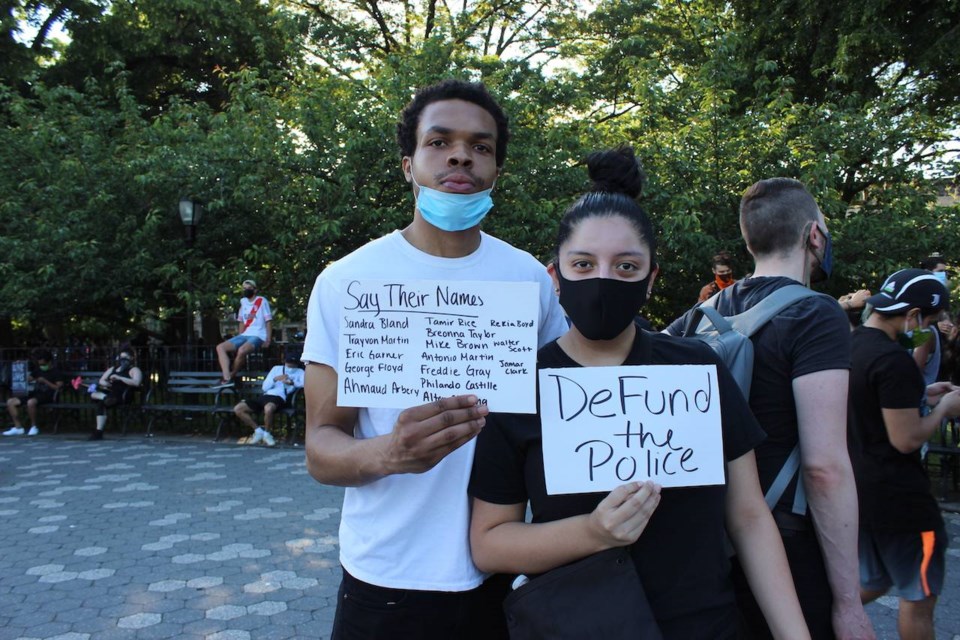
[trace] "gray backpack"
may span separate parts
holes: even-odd
[[[719,356],[729,369],[745,397],[749,400],[754,359],[754,349],[750,337],[785,308],[804,298],[821,295],[797,283],[780,288],[746,311],[732,316],[723,316],[715,307],[722,291],[711,297],[694,310],[684,332],[684,337],[694,337],[708,344]],[[793,477],[798,474],[800,463],[799,443],[791,452],[787,460],[765,495],[766,502],[771,509],[775,506]],[[792,511],[800,515],[805,514],[807,504],[801,475],[798,480]]]

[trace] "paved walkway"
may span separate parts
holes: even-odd
[[[218,640],[328,638],[338,582],[337,531],[342,490],[318,485],[305,472],[302,449],[246,447],[197,439],[147,439],[135,436],[88,443],[75,436],[0,438],[0,639],[84,640],[181,638]],[[948,553],[947,589],[937,610],[937,638],[960,640],[960,515],[947,515],[953,547]],[[888,599],[868,607],[881,639],[896,639],[896,600]]]
[[[320,486],[305,473],[303,449],[244,447],[199,441],[128,438],[88,442],[66,436],[1,439],[0,448],[0,639],[31,638],[73,640],[127,638],[207,638],[214,640],[328,638],[339,577],[336,538],[342,490]]]

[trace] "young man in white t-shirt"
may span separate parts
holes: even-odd
[[[264,297],[256,295],[257,289],[255,281],[249,279],[242,282],[243,294],[237,316],[238,326],[237,335],[217,345],[216,351],[222,374],[222,378],[216,388],[234,387],[234,379],[242,368],[248,354],[260,347],[266,348],[270,345],[272,333],[272,315],[269,303]],[[235,351],[236,355],[231,366],[230,355]]]
[[[506,116],[482,85],[447,81],[419,91],[404,111],[398,129],[404,176],[412,188],[416,204],[411,225],[368,244],[326,268],[318,277],[308,305],[308,330],[304,352],[307,411],[306,453],[309,473],[322,483],[347,487],[340,527],[341,562],[344,570],[331,639],[376,638],[434,639],[506,638],[501,606],[506,580],[484,576],[472,563],[468,541],[469,512],[467,490],[477,432],[483,427],[487,410],[471,395],[456,396],[404,410],[337,407],[339,296],[344,279],[538,281],[540,346],[560,336],[567,328],[545,269],[532,256],[480,231],[480,221],[493,205],[490,194],[503,165],[509,135]]]
[[[246,442],[253,445],[263,443],[270,447],[275,446],[275,440],[272,434],[275,414],[286,407],[291,395],[295,390],[304,386],[304,371],[299,365],[298,356],[288,353],[283,364],[272,367],[262,382],[262,395],[258,398],[244,399],[234,406],[234,413],[240,422],[253,430],[253,436]],[[254,419],[256,414],[262,412],[264,416],[263,426],[258,425]]]

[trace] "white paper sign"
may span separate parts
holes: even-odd
[[[494,411],[530,413],[536,412],[536,358],[539,317],[539,284],[531,282],[418,281],[358,280],[344,282],[341,296],[338,381],[338,405],[403,409],[453,395],[474,394]]]
[[[547,490],[549,495],[607,491],[631,481],[651,480],[665,487],[674,487],[723,484],[725,480],[720,408],[716,365],[648,365],[638,366],[544,369],[539,372],[543,455]]]
[[[12,396],[26,396],[30,389],[30,384],[28,380],[29,370],[29,363],[26,361],[15,361],[11,363],[11,380],[10,384]]]

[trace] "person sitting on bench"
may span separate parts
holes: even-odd
[[[102,440],[107,419],[107,409],[119,405],[126,404],[132,401],[136,389],[140,388],[143,378],[142,372],[135,364],[135,357],[133,349],[126,347],[122,347],[113,366],[104,371],[96,385],[96,389],[91,392],[91,398],[97,403],[96,414],[96,427],[88,439],[93,440]]]
[[[234,413],[243,424],[254,430],[253,436],[246,442],[250,444],[258,444],[262,442],[271,447],[275,445],[275,440],[271,433],[274,422],[274,415],[286,406],[288,397],[296,388],[302,388],[304,384],[304,370],[300,367],[296,355],[287,354],[284,364],[273,367],[262,382],[262,394],[259,399],[243,400],[234,407]],[[254,415],[262,411],[264,415],[264,423],[261,427],[254,421]]]

